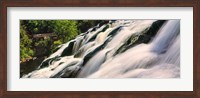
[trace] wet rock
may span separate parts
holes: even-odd
[[[73,41],[69,43],[68,47],[65,48],[61,55],[61,57],[65,56],[69,56],[73,54],[73,48],[75,41]]]
[[[52,64],[53,61],[57,61],[61,59],[59,56],[55,56],[57,57],[50,58],[43,61],[37,69],[39,69],[49,66],[51,64]]]
[[[148,28],[147,28],[140,33],[135,33],[131,36],[129,38],[114,54],[115,55],[119,53],[122,53],[127,50],[130,49],[130,48],[142,43],[148,43],[152,38],[153,37],[156,35],[157,31],[161,28],[165,21],[166,20],[159,20],[155,22]]]

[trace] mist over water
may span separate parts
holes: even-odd
[[[108,23],[101,26],[98,25],[90,29],[86,32],[79,35],[74,39],[62,45],[60,45],[58,50],[43,61],[38,68],[38,69],[28,74],[23,76],[22,78],[180,78],[180,20],[118,20],[114,21],[111,21]]]

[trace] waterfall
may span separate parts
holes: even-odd
[[[101,24],[89,29],[88,31],[79,35],[74,39],[64,44],[59,46],[57,51],[44,60],[36,70],[28,74],[23,76],[22,78],[180,78],[180,20],[118,20],[114,21],[110,21],[109,23]]]

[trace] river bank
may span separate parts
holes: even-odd
[[[22,76],[31,72],[34,70],[36,70],[41,63],[45,58],[46,57],[39,57],[37,58],[31,59],[21,62],[20,60],[20,77],[22,77]]]

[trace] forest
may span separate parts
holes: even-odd
[[[85,32],[90,28],[98,24],[98,23],[102,23],[106,21],[100,20],[20,20],[20,60],[21,62],[25,62],[25,61],[33,58],[34,57],[47,56],[52,53],[56,51],[56,48],[57,46],[69,41],[79,34]]]

